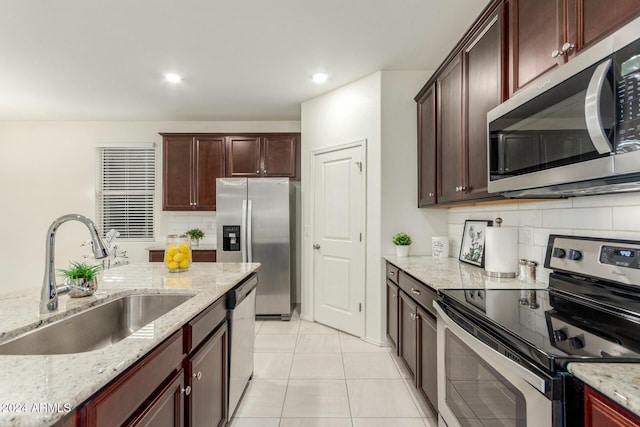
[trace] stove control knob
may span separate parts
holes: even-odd
[[[560,248],[554,248],[553,251],[552,256],[556,258],[564,258],[566,254],[566,252],[564,249]]]
[[[580,349],[584,347],[584,343],[581,338],[577,337],[571,337],[573,338],[569,338],[569,347],[573,350],[575,350]]]
[[[563,330],[556,330],[554,331],[553,332],[553,336],[554,342],[560,342],[566,340],[567,338],[566,332]]]
[[[578,261],[579,260],[582,258],[582,252],[578,250],[573,249],[569,249],[567,254],[567,258],[570,260]]]

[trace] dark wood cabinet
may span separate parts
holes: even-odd
[[[192,248],[192,258],[193,262],[216,262],[216,250],[196,249]],[[149,254],[148,261],[151,262],[164,262],[164,250],[148,250]]]
[[[191,388],[191,392],[187,397],[187,414],[190,426],[225,426],[227,417],[227,325],[223,324],[214,335],[205,342],[202,347],[191,356],[187,363],[187,383]]]
[[[432,408],[437,414],[437,321],[433,314],[417,307],[418,324],[417,337],[418,337],[417,374],[417,388],[431,405]]]
[[[436,90],[435,86],[431,86],[417,101],[418,107],[418,207],[426,207],[436,204],[436,164],[437,154],[436,149],[437,127],[436,104]]]
[[[399,301],[399,287],[389,280],[387,280],[387,320],[386,324],[387,328],[387,335],[391,341],[395,353],[398,354],[398,323]]]
[[[417,344],[416,339],[417,335],[416,316],[417,305],[404,293],[400,291],[398,318],[399,324],[398,341],[399,349],[398,353],[400,358],[404,361],[409,370],[413,380],[415,380],[417,362]]]
[[[187,210],[214,211],[216,207],[216,179],[225,176],[225,149],[224,138],[218,137],[183,135],[163,135],[163,210]]]
[[[148,406],[144,410],[140,415],[127,425],[133,427],[181,427],[185,425],[184,406],[185,387],[183,370],[180,370],[169,383],[162,389]]]
[[[463,196],[462,189],[462,184],[464,180],[463,171],[463,164],[464,160],[463,153],[463,79],[462,56],[458,54],[448,65],[439,76],[436,82],[437,88],[437,176],[438,180],[436,196],[438,203],[447,203],[461,200]]]
[[[585,416],[585,427],[640,427],[640,417],[632,413],[590,387],[585,386],[584,394]]]
[[[501,9],[497,8],[488,18],[485,24],[479,28],[462,50],[463,55],[465,106],[464,121],[466,122],[464,139],[465,145],[463,152],[465,170],[463,174],[462,191],[464,200],[484,199],[497,196],[488,193],[487,138],[487,113],[501,103],[503,94],[501,33],[502,29]]]
[[[298,178],[300,174],[300,147],[298,134],[275,134],[271,135],[232,136],[227,139],[227,177],[281,177]]]
[[[633,0],[613,0],[604,2],[600,0],[507,0],[508,15],[509,83],[509,93],[512,94],[538,77],[564,63],[604,37],[640,15],[640,2]]]

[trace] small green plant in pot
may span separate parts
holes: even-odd
[[[392,241],[396,247],[396,252],[397,256],[408,256],[410,247],[412,243],[411,237],[407,234],[403,232],[399,232],[393,236]]]
[[[191,239],[191,246],[198,246],[199,244],[199,240],[203,238],[205,235],[203,231],[197,228],[193,228],[195,229],[188,230],[185,234],[187,234]]]
[[[98,284],[97,280],[97,276],[100,270],[100,265],[92,265],[80,262],[72,262],[69,269],[59,269],[58,271],[63,278],[67,281],[71,288],[69,292],[70,297],[75,298],[93,295],[97,289]]]

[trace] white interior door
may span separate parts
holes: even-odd
[[[316,321],[357,336],[364,336],[365,259],[364,232],[364,175],[362,155],[363,147],[357,146],[314,155],[314,208],[314,316]]]

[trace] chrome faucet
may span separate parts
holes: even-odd
[[[84,224],[89,230],[91,236],[93,252],[96,259],[101,259],[107,257],[109,253],[105,245],[99,235],[95,224],[85,216],[77,214],[68,214],[57,219],[51,224],[47,233],[46,258],[44,277],[41,293],[40,310],[41,315],[57,310],[58,306],[58,294],[66,293],[70,291],[70,285],[56,286],[54,265],[55,251],[55,238],[56,232],[60,225],[68,221],[75,220]]]

